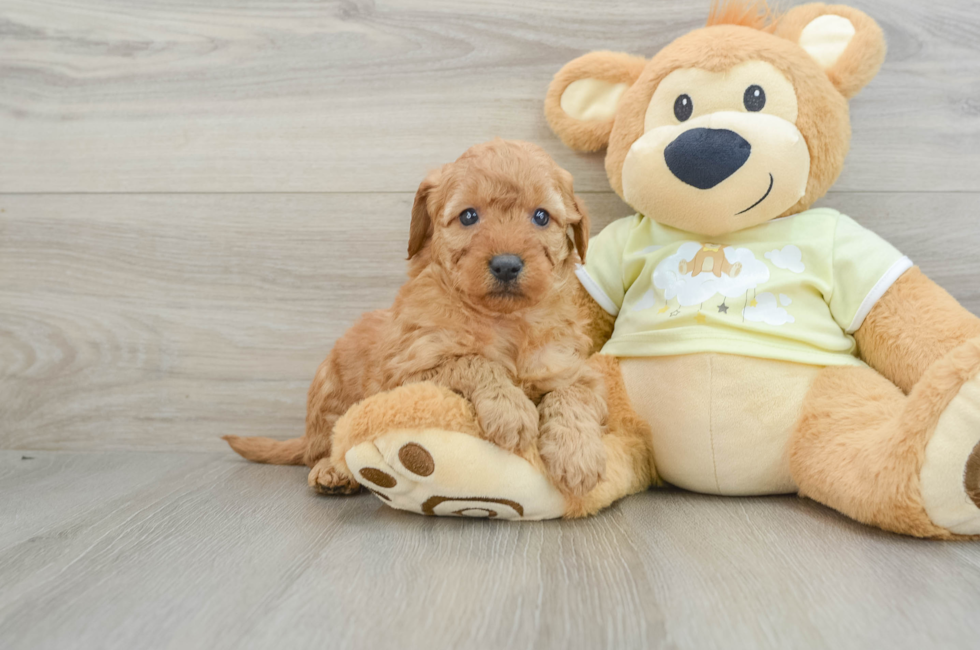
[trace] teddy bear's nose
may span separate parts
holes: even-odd
[[[666,163],[671,172],[682,182],[702,190],[713,188],[736,172],[750,156],[752,145],[734,131],[723,129],[695,128],[684,132],[665,148],[664,153]]]

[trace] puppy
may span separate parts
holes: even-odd
[[[535,443],[553,482],[565,493],[579,496],[594,488],[606,464],[601,438],[607,413],[602,379],[585,364],[590,348],[585,319],[574,304],[574,266],[585,255],[589,229],[586,209],[573,191],[572,177],[541,149],[527,142],[496,140],[469,148],[457,161],[434,171],[421,183],[413,204],[408,251],[410,279],[400,290],[391,308],[368,313],[340,338],[318,370],[309,390],[305,436],[290,441],[225,436],[234,451],[255,462],[310,465],[309,484],[323,494],[355,493],[360,486],[330,461],[333,424],[354,404],[370,396],[410,382],[435,381],[461,394],[473,403],[486,439],[508,450],[519,451]]]

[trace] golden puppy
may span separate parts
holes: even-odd
[[[255,462],[310,465],[309,484],[324,494],[344,494],[358,491],[359,485],[330,461],[333,425],[355,402],[409,382],[434,381],[460,393],[473,403],[486,439],[515,452],[536,442],[551,478],[562,491],[580,496],[595,486],[605,466],[605,456],[601,438],[607,412],[601,380],[585,363],[591,345],[574,302],[574,265],[584,256],[588,238],[588,218],[582,202],[573,194],[572,177],[538,147],[525,142],[496,140],[469,148],[458,160],[431,173],[420,185],[413,204],[408,251],[410,280],[401,288],[391,308],[367,313],[340,339],[318,370],[309,390],[305,436],[287,441],[225,436],[234,451]]]

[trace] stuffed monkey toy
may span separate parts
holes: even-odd
[[[869,525],[907,535],[944,539],[980,537],[980,322],[887,242],[836,210],[812,207],[840,175],[851,137],[847,102],[875,77],[886,53],[882,31],[870,17],[850,7],[806,4],[774,17],[762,1],[714,4],[706,27],[680,37],[651,58],[596,51],[569,62],[557,74],[544,100],[547,119],[564,144],[577,151],[606,150],[605,165],[612,188],[638,213],[612,223],[590,242],[576,297],[591,316],[596,364],[609,385],[610,415],[605,478],[585,499],[564,499],[547,483],[533,449],[521,459],[480,440],[472,413],[462,399],[431,386],[408,386],[357,405],[337,426],[335,454],[390,506],[425,513],[535,519],[586,515],[661,480],[689,490],[720,495],[802,494]]]

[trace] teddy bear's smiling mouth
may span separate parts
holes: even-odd
[[[771,192],[774,184],[774,179],[772,174],[770,172],[770,183],[768,188],[764,195],[757,201],[746,209],[736,213],[736,216],[747,212],[757,206],[765,200]]]

